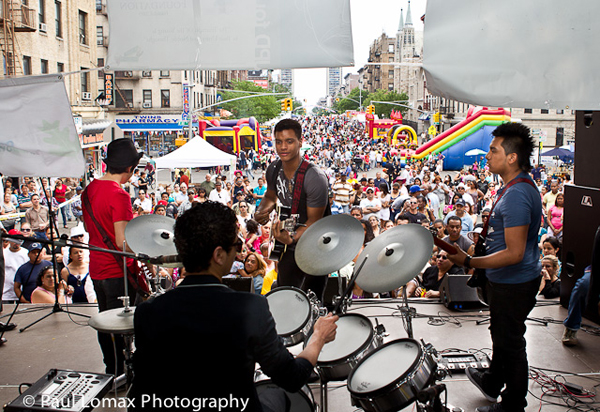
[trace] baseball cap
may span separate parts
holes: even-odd
[[[80,227],[79,225],[72,228],[71,227],[70,233],[70,237],[83,236],[85,235],[85,230],[81,225]]]
[[[372,187],[368,187],[366,190],[366,192],[370,192],[368,191],[374,192],[374,189]]]
[[[474,241],[474,234],[479,234],[482,232],[483,228],[482,227],[478,227],[474,229],[474,230],[467,233],[467,237],[472,241]]]
[[[459,205],[464,206],[466,206],[466,202],[462,199],[458,199],[455,203],[455,206]]]
[[[418,192],[422,190],[420,186],[418,185],[414,185],[410,187],[410,193],[414,193]]]
[[[28,248],[30,252],[36,250],[41,250],[43,248],[41,243],[37,242],[30,244]]]
[[[23,235],[21,234],[23,233],[16,229],[12,229],[7,233],[10,235]],[[16,244],[21,245],[23,244],[23,240],[14,239],[10,239],[9,237],[8,241]]]

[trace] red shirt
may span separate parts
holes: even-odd
[[[56,200],[60,203],[62,203],[66,201],[66,197],[65,196],[67,188],[65,184],[62,184],[60,189],[59,190],[57,186],[54,191],[54,196]]]
[[[113,243],[121,250],[123,245],[116,245],[114,229],[114,223],[120,221],[129,221],[133,219],[131,201],[128,193],[123,190],[117,182],[96,179],[89,184],[85,190],[89,198],[95,219],[104,229]],[[89,269],[90,277],[95,280],[100,280],[123,277],[123,266],[121,257],[117,260],[112,254],[104,252],[90,251],[90,260]],[[89,236],[89,244],[104,249],[108,248],[94,222],[88,213],[83,202],[83,217]],[[127,259],[127,266],[132,268],[135,264],[133,259]]]

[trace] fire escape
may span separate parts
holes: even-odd
[[[20,0],[0,0],[0,48],[3,58],[3,70],[2,74],[6,76],[16,76],[24,74],[22,65],[20,59],[20,53],[16,35],[19,32],[33,32],[37,30],[35,22],[35,10],[22,3]]]

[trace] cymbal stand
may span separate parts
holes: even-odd
[[[125,370],[123,374],[119,376],[115,376],[114,383],[114,390],[116,394],[118,388],[124,383],[129,385],[132,383],[133,375],[132,355],[133,353],[133,334],[129,333],[122,334],[125,343],[123,352],[125,360]],[[123,257],[124,285],[124,295],[117,298],[123,302],[123,313],[127,313],[132,311],[130,304],[130,298],[128,292],[127,263],[127,256],[124,254]],[[124,240],[123,245],[123,252],[126,253],[126,243]],[[115,341],[115,336],[111,333],[113,340],[113,345]]]
[[[320,397],[321,411],[319,412],[327,412],[328,408],[328,393],[327,395],[328,388],[328,382],[323,380],[323,378],[321,375],[320,386]]]
[[[369,256],[368,253],[365,258],[359,267],[358,270],[354,271],[352,276],[342,296],[338,298],[335,306],[333,310],[333,314],[341,314],[346,312],[347,307],[351,305],[351,294],[355,284],[355,282]]]
[[[404,304],[402,307],[398,304],[398,308],[401,313],[404,320],[404,328],[408,335],[408,337],[412,339],[413,337],[412,318],[416,317],[417,312],[415,308],[409,307],[408,302],[406,287],[402,287],[402,297]]]

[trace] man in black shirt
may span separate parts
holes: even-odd
[[[138,306],[134,318],[135,339],[134,378],[130,396],[135,402],[136,409],[157,410],[181,409],[200,410],[197,405],[204,400],[204,407],[209,409],[210,399],[217,399],[220,411],[258,411],[285,410],[285,395],[283,391],[271,392],[267,399],[257,395],[253,379],[256,362],[273,382],[288,391],[295,392],[307,383],[322,347],[335,338],[337,316],[329,315],[318,319],[314,326],[314,332],[306,348],[295,358],[286,349],[277,334],[274,321],[264,297],[249,293],[233,291],[221,283],[222,277],[227,274],[243,241],[238,237],[236,214],[228,207],[219,203],[208,201],[192,208],[178,218],[174,229],[176,249],[186,270],[186,277],[178,287]],[[174,352],[167,361],[156,362],[156,348],[168,348]]]
[[[411,197],[404,202],[408,205],[408,210],[401,216],[409,219],[409,223],[421,224],[423,219],[428,218],[422,213],[418,212],[418,202],[415,197]]]

